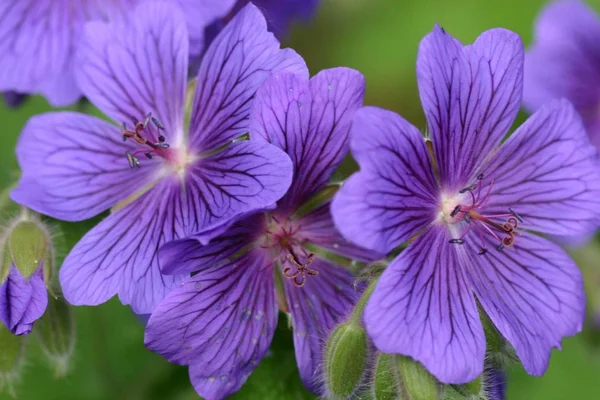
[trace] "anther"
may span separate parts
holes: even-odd
[[[479,181],[483,180],[484,175],[482,174],[480,174],[477,176],[477,180],[481,180]]]
[[[461,206],[459,205],[457,205],[450,214],[450,217],[454,218],[458,213],[459,212],[461,211]]]
[[[153,123],[157,128],[161,130],[165,130],[164,126],[161,123],[161,122],[154,117],[151,117],[151,119]]]
[[[140,163],[138,158],[130,153],[131,152],[127,151],[126,154],[130,167],[131,168],[137,167],[138,168],[140,167]]]
[[[505,246],[502,244],[500,244],[495,248],[499,251],[503,251],[503,250]]]
[[[152,159],[152,154],[149,153],[145,153],[145,155],[148,159]]]
[[[449,243],[454,244],[462,245],[465,241],[462,239],[451,239],[450,238]]]
[[[163,143],[159,142],[160,143],[155,143],[156,146],[162,148],[168,148],[171,146],[167,143]]]
[[[485,248],[481,248],[478,253],[479,256],[484,255],[489,251]]]
[[[473,184],[460,190],[459,193],[465,193],[465,192],[474,190],[477,187],[475,186],[477,185]]]
[[[471,223],[472,220],[470,214],[469,214],[466,212],[464,212],[464,218],[467,223]]]
[[[522,217],[511,208],[509,208],[509,212],[521,223],[523,223],[523,221]]]
[[[163,135],[160,135],[158,138],[159,142],[161,143],[165,142],[166,139],[165,138]]]

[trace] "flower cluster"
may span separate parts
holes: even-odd
[[[104,119],[68,110],[33,116],[22,130],[16,152],[22,174],[10,197],[29,212],[76,223],[101,214],[105,217],[68,252],[59,273],[61,292],[71,305],[100,305],[115,296],[137,314],[149,316],[145,330],[145,346],[174,363],[188,366],[193,388],[206,399],[222,399],[238,391],[269,350],[281,312],[290,316],[298,372],[306,388],[322,397],[351,398],[370,380],[372,393],[440,394],[441,389],[504,398],[504,360],[514,352],[530,375],[544,374],[553,348],[582,329],[585,304],[582,276],[574,262],[552,239],[590,236],[600,226],[600,167],[594,143],[598,93],[580,91],[579,68],[596,77],[591,61],[576,56],[587,53],[600,24],[581,3],[565,2],[550,8],[539,21],[539,38],[527,58],[519,35],[504,29],[488,30],[466,46],[438,26],[420,42],[416,77],[428,125],[426,134],[392,111],[364,105],[365,79],[359,71],[343,67],[326,69],[310,77],[305,61],[292,49],[282,49],[272,30],[282,36],[290,19],[310,17],[317,1],[288,1],[140,0],[84,1],[79,4],[57,0],[0,2],[0,92],[45,95],[52,105],[70,104],[83,96],[108,118]],[[0,320],[15,335],[27,335],[48,306],[47,287],[51,286],[52,239],[40,218],[17,219],[0,238],[4,247],[0,275]],[[349,151],[361,169],[341,184],[332,180]],[[557,22],[564,11],[579,15],[593,31]],[[535,114],[511,133],[523,98]],[[544,75],[572,73],[565,83]],[[66,345],[55,358],[63,360],[74,348]],[[542,66],[557,58],[552,70]],[[53,314],[65,307],[52,303]]]

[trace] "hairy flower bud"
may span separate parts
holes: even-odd
[[[45,314],[37,323],[35,332],[39,340],[41,348],[54,370],[56,377],[61,377],[66,375],[68,371],[69,362],[74,349],[76,337],[74,321],[71,308],[65,301],[50,296],[48,307]]]
[[[52,278],[53,264],[53,249],[49,231],[35,214],[23,209],[21,215],[14,220],[4,231],[0,239],[0,295],[0,321],[4,323],[14,335],[28,334],[31,330],[34,322],[42,316],[47,306],[48,298],[46,283]]]
[[[350,322],[338,326],[331,334],[328,341],[325,352],[325,380],[327,387],[329,396],[334,399],[346,399],[352,395],[359,386],[367,361],[367,338],[364,329],[358,324]]]
[[[26,340],[26,338],[12,335],[4,326],[0,324],[0,394],[5,390],[12,396],[15,397],[14,389],[14,385],[18,380],[20,376],[20,372],[23,362],[24,351]]]
[[[395,369],[395,363],[394,356],[387,354],[380,353],[377,356],[373,373],[371,391],[373,400],[400,400],[400,396],[398,384],[398,378]]]
[[[413,400],[436,400],[441,397],[442,385],[419,363],[408,357],[397,355],[395,357],[396,366],[401,386],[402,398]]]

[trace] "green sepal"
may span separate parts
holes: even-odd
[[[387,354],[379,353],[376,359],[375,366],[373,373],[373,379],[371,387],[372,399],[375,400],[401,400],[398,384],[398,379],[396,375],[394,356]]]
[[[397,355],[395,357],[397,371],[401,386],[402,398],[413,400],[437,400],[442,397],[443,387],[420,363],[415,361],[408,357]]]

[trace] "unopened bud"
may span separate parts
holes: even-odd
[[[367,360],[367,338],[364,329],[358,324],[350,322],[338,326],[331,334],[326,345],[324,370],[326,383],[329,397],[333,399],[347,399],[355,392],[361,381]]]
[[[483,380],[482,391],[484,396],[481,396],[488,400],[504,400],[506,397],[506,375],[504,371],[500,368],[487,365],[483,376]]]
[[[42,316],[47,306],[47,293],[46,282],[49,282],[52,276],[53,260],[53,250],[49,231],[36,215],[24,209],[21,215],[6,228],[0,239],[1,262],[0,273],[0,319],[14,335],[28,334],[31,330],[34,322]]]
[[[56,377],[61,377],[66,375],[68,371],[70,359],[74,349],[76,338],[74,321],[71,309],[67,303],[50,295],[50,297],[47,310],[43,317],[38,321],[35,332],[39,340],[41,348],[54,370]]]
[[[6,391],[10,395],[15,397],[14,384],[17,383],[20,377],[20,372],[23,364],[24,352],[26,342],[26,338],[12,335],[1,323],[0,326],[0,393]]]
[[[402,388],[401,389],[403,394],[402,398],[406,398],[412,400],[436,400],[441,397],[442,385],[419,363],[408,357],[398,355],[395,356],[397,371]]]
[[[380,353],[377,357],[373,374],[373,382],[371,388],[373,400],[397,400],[401,399],[398,384],[398,378],[396,375],[394,362],[394,356],[387,354]]]

